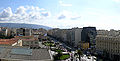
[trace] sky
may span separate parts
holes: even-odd
[[[120,0],[1,0],[0,5],[0,23],[22,23],[37,24],[47,26],[54,28],[60,28],[64,29],[67,28],[80,27],[80,28],[88,26],[94,26],[98,29],[116,29],[116,30],[120,29]]]

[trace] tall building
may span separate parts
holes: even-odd
[[[7,34],[7,29],[5,28],[1,28],[0,35],[2,36],[6,36]]]
[[[32,33],[31,29],[25,29],[25,36],[31,36],[32,34],[30,33]]]
[[[90,43],[90,45],[93,44],[95,44],[95,39],[97,34],[96,29],[96,27],[83,27],[82,34],[81,32],[82,37],[81,35],[82,42],[83,41]]]
[[[24,28],[20,28],[16,30],[17,36],[31,36],[31,29]]]
[[[71,34],[72,39],[72,43],[76,48],[78,46],[81,40],[81,36],[82,28],[72,28],[72,36]]]
[[[66,43],[71,44],[73,43],[71,43],[72,41],[72,29],[68,29],[66,33],[66,39],[67,37]]]
[[[12,36],[11,31],[12,30],[7,28],[5,34],[5,36]]]
[[[66,43],[74,47],[77,47],[78,46],[80,41],[81,41],[81,36],[82,28],[78,28],[66,29],[61,29],[55,28],[57,29],[53,29],[48,31],[48,35],[49,35],[56,38],[57,39]]]

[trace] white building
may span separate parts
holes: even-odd
[[[82,28],[74,28],[72,29],[73,33],[72,33],[74,40],[73,38],[74,46],[78,46],[81,40],[81,36]]]

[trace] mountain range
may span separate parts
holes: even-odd
[[[0,23],[0,27],[4,27],[13,28],[29,28],[36,29],[43,28],[47,30],[52,29],[51,27],[40,25],[32,24],[20,23]]]

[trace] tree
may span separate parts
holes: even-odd
[[[79,60],[81,61],[81,55],[83,55],[82,51],[81,50],[77,50],[77,54],[79,55]]]
[[[48,38],[46,39],[49,41],[52,39]]]
[[[59,60],[62,55],[62,51],[58,50],[58,55],[57,53],[58,58]]]
[[[50,49],[51,51],[52,44],[50,42]]]
[[[50,51],[53,43],[50,39],[49,41]]]

